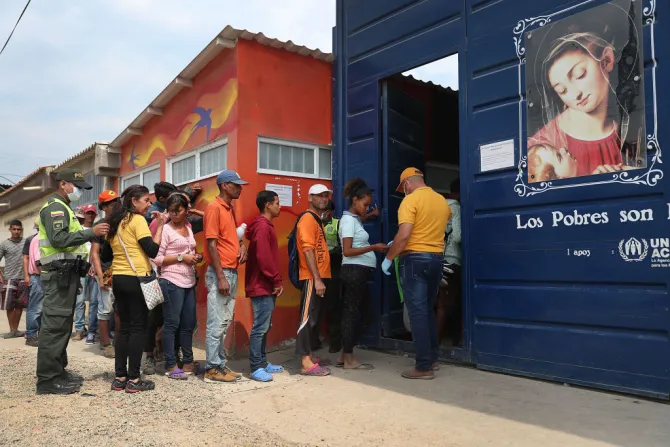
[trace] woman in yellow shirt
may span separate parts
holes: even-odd
[[[115,298],[121,325],[115,340],[115,378],[112,384],[112,389],[118,391],[124,390],[129,393],[151,390],[155,388],[154,382],[141,380],[140,365],[145,341],[148,310],[140,284],[139,277],[149,276],[153,274],[150,258],[155,257],[158,252],[165,220],[163,214],[157,212],[153,213],[159,225],[153,239],[144,215],[151,204],[149,189],[140,185],[134,185],[127,188],[121,196],[122,200],[106,220],[110,227],[108,238],[109,243],[101,255],[103,261],[112,259],[112,287]]]

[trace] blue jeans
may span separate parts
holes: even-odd
[[[437,323],[434,307],[442,274],[442,254],[420,253],[411,253],[400,257],[399,268],[403,293],[409,316],[416,358],[415,368],[419,371],[431,371],[433,363],[438,360],[439,350]]]
[[[40,275],[30,275],[30,291],[26,319],[26,332],[25,334],[27,338],[37,337],[41,322],[42,308],[44,297],[42,286],[40,279]]]
[[[89,320],[88,333],[96,333],[98,325],[98,308],[100,289],[96,278],[91,276],[87,276],[83,280],[83,285],[82,292],[77,296],[75,308],[74,323],[75,331],[83,331],[85,326],[85,301],[89,300]]]
[[[267,336],[271,328],[272,313],[275,307],[275,296],[271,295],[265,295],[267,296],[251,297],[253,312],[253,323],[249,340],[249,355],[251,370],[252,373],[261,368],[265,368],[267,365],[266,350]]]
[[[224,347],[224,341],[229,327],[233,322],[233,316],[238,285],[238,274],[236,269],[223,269],[223,272],[230,286],[230,290],[229,295],[221,295],[218,290],[218,279],[213,267],[209,266],[205,276],[206,284],[208,290],[207,301],[206,348],[206,369],[218,367],[225,367],[226,363],[226,359]]]
[[[192,339],[196,320],[196,311],[195,288],[182,288],[164,279],[159,279],[161,289],[164,293],[163,314],[164,318],[162,336],[163,347],[166,368],[170,368],[176,366],[175,350],[175,334],[179,329],[180,345],[183,356],[183,362],[186,364],[193,363]]]

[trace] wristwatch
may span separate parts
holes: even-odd
[[[180,264],[183,260],[183,258],[182,254],[178,254],[177,256],[177,260]]]

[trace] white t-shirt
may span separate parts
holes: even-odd
[[[369,235],[363,226],[360,217],[345,211],[339,223],[338,234],[343,247],[343,238],[352,238],[352,248],[361,248],[369,246]],[[362,255],[350,257],[343,256],[342,265],[359,265],[374,268],[376,267],[377,261],[374,252],[369,252]]]

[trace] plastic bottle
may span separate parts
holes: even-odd
[[[244,236],[247,225],[246,223],[242,223],[237,229],[237,235],[239,240],[242,240]]]

